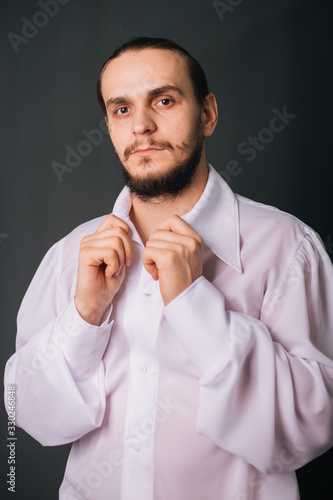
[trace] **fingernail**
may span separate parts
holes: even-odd
[[[130,256],[127,260],[126,262],[126,266],[130,266],[132,262],[132,256]]]

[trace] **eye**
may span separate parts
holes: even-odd
[[[114,114],[123,115],[127,113],[129,108],[125,106],[123,106],[115,110]]]
[[[163,106],[167,106],[174,102],[172,99],[168,98],[164,98],[160,100],[160,102],[159,100],[157,104],[161,103]]]

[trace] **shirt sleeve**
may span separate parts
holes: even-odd
[[[62,240],[48,252],[37,271],[24,298],[18,315],[17,350],[8,361],[5,370],[5,386],[16,385],[16,424],[44,445],[59,445],[75,441],[88,432],[101,425],[105,410],[105,395],[103,355],[109,340],[112,324],[107,320],[100,326],[90,325],[83,320],[76,310],[73,297],[69,291],[72,287],[74,272],[69,271],[70,265],[63,273]]]
[[[329,258],[316,236],[307,235],[300,244],[290,265],[273,290],[267,290],[259,319],[234,311],[226,310],[224,295],[202,276],[173,301],[164,308],[164,314],[171,327],[176,333],[189,357],[198,370],[200,389],[197,430],[223,449],[247,461],[262,472],[279,473],[297,469],[325,451],[333,444],[333,412],[332,408],[333,390],[333,269]]]

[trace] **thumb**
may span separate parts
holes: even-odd
[[[146,270],[152,277],[155,281],[159,279],[158,270],[155,262],[152,257],[151,253],[147,247],[146,247],[143,253],[143,264]]]

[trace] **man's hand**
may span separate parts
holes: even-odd
[[[112,214],[107,216],[94,234],[84,237],[81,241],[79,259],[78,276],[75,300],[76,308],[83,319],[92,324],[99,325],[106,310],[121,286],[125,275],[125,266],[129,266],[131,262],[132,250],[132,245],[129,237],[130,229],[124,221]]]
[[[190,226],[177,215],[173,215],[161,224],[152,234],[146,245],[143,255],[143,263],[146,269],[152,276],[154,280],[159,280],[161,294],[165,305],[169,303],[176,297],[193,283],[202,273],[202,258],[203,240]]]

